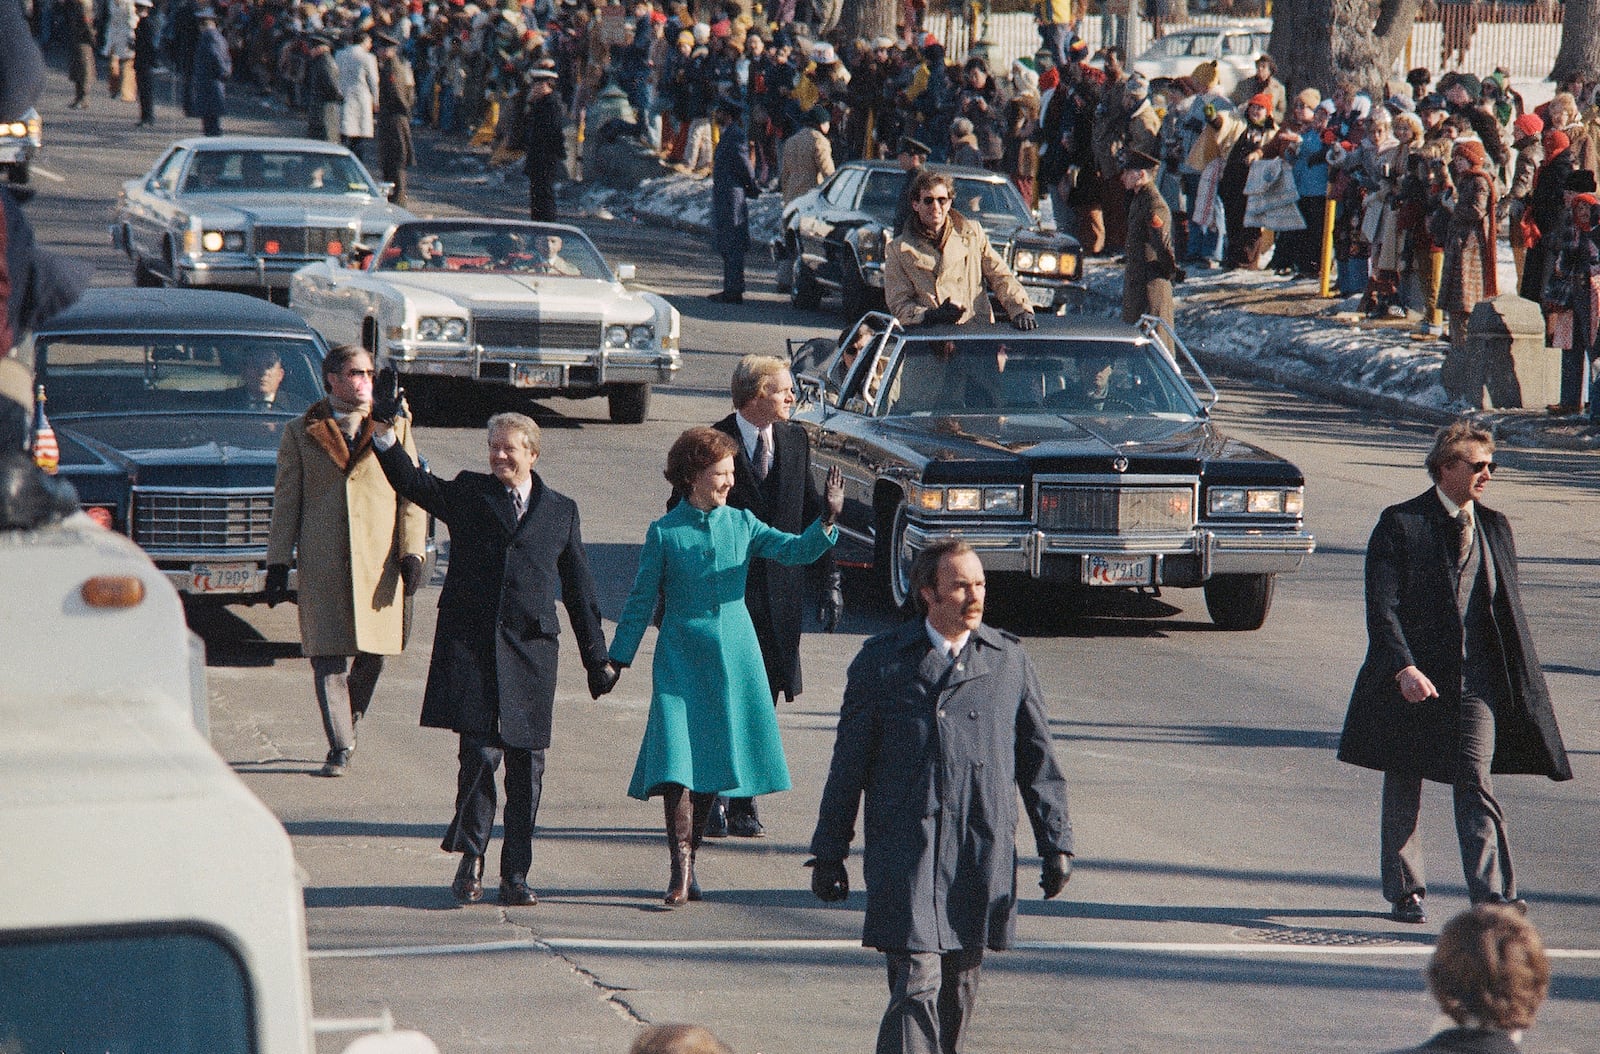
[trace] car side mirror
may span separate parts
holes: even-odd
[[[396,186],[395,182],[387,181],[378,183],[381,196],[387,200],[391,198]]]
[[[636,266],[630,263],[624,263],[617,266],[616,271],[618,281],[626,283],[636,280],[637,274],[637,270]]]

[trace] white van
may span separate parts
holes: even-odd
[[[284,827],[212,749],[205,734],[203,661],[186,628],[177,593],[137,546],[79,516],[40,531],[0,531],[0,637],[6,653],[0,682],[0,909],[0,1050],[96,1054],[311,1054],[315,1050],[300,874]]]

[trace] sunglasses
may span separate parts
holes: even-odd
[[[920,200],[922,204],[931,205],[943,205],[947,206],[951,203],[952,198],[948,196],[922,196]]]
[[[1497,463],[1492,460],[1488,460],[1468,461],[1457,457],[1456,462],[1470,466],[1474,474],[1486,472],[1492,475],[1497,469]]]

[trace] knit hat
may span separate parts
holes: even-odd
[[[1400,95],[1394,95],[1387,100],[1385,105],[1391,114],[1397,115],[1401,113],[1414,113],[1415,105],[1411,97]]]
[[[1250,98],[1247,105],[1252,106],[1259,106],[1270,113],[1273,109],[1274,105],[1274,100],[1268,93],[1257,93]]]
[[[693,39],[698,44],[703,44],[709,41],[711,34],[711,28],[707,23],[701,22],[697,22],[692,26]]]
[[[1355,96],[1351,103],[1351,111],[1356,117],[1364,119],[1372,112],[1372,99],[1363,92]]]
[[[1078,37],[1074,37],[1068,47],[1068,55],[1071,60],[1075,62],[1081,62],[1086,58],[1089,52],[1089,47],[1087,42]]]
[[[1476,140],[1456,140],[1453,149],[1453,157],[1465,157],[1475,168],[1484,166],[1487,162],[1487,154],[1482,143]]]
[[[1544,122],[1538,114],[1529,112],[1522,115],[1514,121],[1513,126],[1519,138],[1541,135],[1544,127]]]
[[[1461,88],[1471,101],[1477,101],[1481,99],[1482,93],[1481,81],[1476,77],[1470,74],[1460,74],[1455,80],[1452,86]]]
[[[1197,64],[1189,76],[1203,92],[1215,86],[1219,79],[1218,64],[1214,59]]]
[[[831,112],[825,107],[819,105],[811,108],[806,114],[807,123],[818,129],[822,124],[831,122]]]
[[[720,19],[710,25],[710,36],[714,38],[726,38],[731,36],[732,32],[732,27],[730,22],[725,19]]]
[[[1409,70],[1406,76],[1406,82],[1416,87],[1424,87],[1432,81],[1432,74],[1427,68],[1419,67]]]
[[[826,42],[819,42],[812,47],[811,60],[819,65],[828,65],[837,61],[837,57],[833,46]]]
[[[1431,111],[1443,111],[1448,110],[1448,103],[1442,94],[1435,92],[1428,95],[1422,99],[1417,108],[1419,113]]]
[[[1553,158],[1570,147],[1570,140],[1565,132],[1558,130],[1544,132],[1542,140],[1546,160]]]
[[[1320,104],[1322,100],[1320,92],[1315,88],[1306,88],[1297,94],[1296,99],[1297,103],[1311,109],[1315,110]]]

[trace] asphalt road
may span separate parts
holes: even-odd
[[[1432,869],[1429,925],[1406,929],[1386,921],[1376,878],[1378,775],[1341,766],[1332,757],[1348,693],[1364,648],[1361,569],[1366,538],[1381,508],[1422,491],[1428,430],[1273,390],[1225,382],[1217,417],[1230,431],[1293,459],[1304,469],[1318,551],[1301,574],[1282,578],[1271,619],[1258,633],[1216,632],[1197,591],[1167,591],[1158,599],[1102,598],[1071,618],[1047,595],[1005,617],[1037,661],[1070,787],[1079,853],[1074,879],[1058,901],[1037,898],[1037,861],[1024,837],[1017,949],[988,957],[973,1052],[1382,1050],[1421,1041],[1435,1017],[1419,973],[1439,924],[1466,905],[1446,791],[1427,792],[1423,835]],[[863,894],[829,907],[810,898],[804,861],[848,663],[863,639],[891,622],[856,582],[842,632],[805,637],[806,694],[779,714],[796,789],[762,803],[770,837],[708,844],[702,858],[706,902],[670,912],[658,904],[667,868],[660,809],[624,797],[648,702],[647,653],[602,703],[590,703],[576,658],[566,649],[532,882],[542,901],[535,909],[457,908],[447,891],[455,860],[437,850],[453,794],[455,737],[416,727],[438,582],[421,594],[412,650],[389,663],[348,779],[312,779],[325,748],[291,606],[205,618],[216,747],[286,823],[304,868],[315,1007],[323,1017],[366,1017],[388,1006],[400,1025],[425,1030],[446,1053],[528,1050],[621,1054],[641,1022],[704,1021],[744,1054],[869,1049],[885,996],[880,956],[858,948]],[[1489,502],[1513,517],[1531,621],[1578,778],[1564,785],[1526,777],[1501,780],[1520,880],[1556,959],[1552,999],[1524,1047],[1533,1054],[1600,1048],[1600,800],[1593,768],[1600,745],[1600,677],[1591,628],[1600,622],[1600,528],[1594,515],[1600,463],[1591,455],[1503,450]],[[608,425],[601,400],[539,404],[545,481],[578,499],[607,619],[621,609],[645,526],[662,509],[664,449],[681,429],[727,413],[726,381],[739,354],[837,330],[838,318],[789,309],[754,267],[754,297],[737,309],[707,303],[717,269],[705,243],[667,230],[584,222],[612,260],[638,263],[641,283],[671,295],[683,313],[687,367],[637,428]],[[133,107],[99,98],[86,114],[65,112],[69,89],[58,75],[44,107],[48,144],[30,210],[46,243],[96,261],[99,285],[131,282],[104,233],[118,181],[141,173],[168,141],[195,129],[166,111],[155,131],[135,130]],[[520,213],[522,187],[419,173],[413,185],[419,211]],[[456,428],[421,427],[418,444],[441,474],[485,464],[482,431],[466,418]],[[281,130],[283,118],[242,98],[227,130]],[[349,1037],[327,1032],[318,1048],[338,1051]]]

